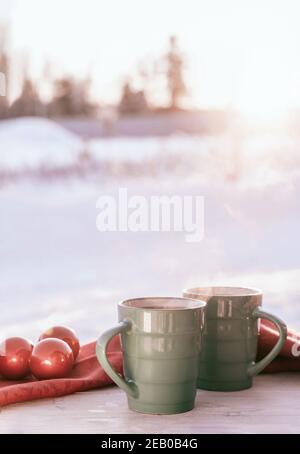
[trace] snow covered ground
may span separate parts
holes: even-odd
[[[21,178],[0,187],[1,220],[0,225],[0,301],[1,311],[0,328],[1,336],[21,334],[36,338],[41,330],[55,323],[65,323],[77,329],[82,340],[91,339],[116,320],[116,302],[123,298],[145,295],[179,295],[184,287],[216,283],[260,287],[265,291],[264,309],[272,310],[300,330],[300,254],[299,235],[300,157],[298,141],[282,135],[275,137],[266,135],[246,138],[226,137],[172,137],[165,139],[111,139],[92,142],[89,147],[96,161],[110,163],[131,162],[138,170],[137,174],[126,173],[126,166],[120,172],[104,173],[106,167],[90,176],[53,179]],[[96,201],[100,194],[115,194],[120,186],[128,188],[129,194],[150,196],[156,194],[205,195],[205,238],[199,243],[185,243],[184,233],[99,233],[96,228]],[[12,135],[6,122],[0,123],[0,168],[16,165],[19,171],[29,165],[73,165],[81,151],[82,141],[59,128],[46,120],[40,120],[40,137],[32,120],[20,120],[19,136],[14,124]],[[154,170],[152,175],[142,171],[152,166]]]
[[[104,178],[111,174],[119,177],[132,175],[177,175],[195,179],[199,181],[209,183],[217,178],[221,180],[242,180],[244,185],[253,186],[264,186],[281,181],[288,181],[300,172],[300,137],[292,137],[282,133],[241,134],[237,131],[232,131],[222,135],[208,136],[177,135],[166,137],[121,138],[83,140],[51,120],[36,118],[22,118],[0,122],[0,176],[11,175],[21,176],[42,174],[44,178],[46,172],[64,169],[69,174],[78,173],[78,168],[84,165],[85,170],[99,174]]]
[[[83,146],[81,139],[50,120],[39,118],[22,118],[20,119],[8,120],[0,122],[0,171],[10,173],[17,173],[35,170],[36,171],[46,168],[50,169],[73,166]]]

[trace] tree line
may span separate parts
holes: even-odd
[[[102,106],[91,99],[90,94],[92,80],[88,77],[81,79],[70,76],[52,79],[46,70],[43,77],[50,89],[51,95],[49,100],[45,101],[41,95],[39,85],[32,80],[29,74],[28,65],[24,65],[21,77],[21,87],[19,95],[10,103],[7,97],[0,97],[0,118],[27,116],[62,117],[84,116],[89,117],[96,116]],[[167,101],[163,106],[152,106],[148,87],[152,79],[156,77],[155,71],[151,71],[141,68],[140,73],[142,89],[135,89],[131,78],[126,79],[122,86],[120,99],[115,107],[120,115],[140,114],[163,109],[172,111],[181,109],[181,103],[186,93],[186,86],[184,80],[184,58],[179,48],[177,38],[173,35],[169,40],[167,53],[161,59],[161,64],[159,69],[160,75],[164,80],[165,97]],[[0,25],[0,72],[4,74],[8,91],[10,84],[10,71],[11,61],[8,50],[7,41],[8,32],[6,28]]]

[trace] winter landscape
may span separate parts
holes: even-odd
[[[265,309],[272,310],[296,328],[300,328],[299,292],[300,288],[299,242],[298,237],[300,229],[299,210],[300,178],[299,138],[286,133],[278,132],[236,135],[233,131],[218,135],[176,135],[165,137],[120,137],[85,140],[51,120],[27,117],[0,121],[0,171],[1,179],[0,268],[1,335],[24,335],[35,339],[43,328],[56,324],[65,324],[75,328],[83,341],[93,339],[117,318],[116,305],[119,300],[132,296],[179,295],[184,287],[215,283],[251,286],[263,288]],[[96,227],[96,203],[99,195],[115,195],[120,187],[127,188],[130,195],[200,195],[205,197],[205,236],[200,243],[187,243],[181,232],[99,232]]]

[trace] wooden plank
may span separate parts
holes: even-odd
[[[0,433],[106,433],[115,434],[138,433],[154,433],[158,434],[173,433],[300,433],[300,378],[298,373],[284,373],[286,374],[263,375],[256,378],[254,387],[248,390],[230,393],[219,393],[199,390],[197,394],[196,406],[193,411],[184,414],[165,416],[143,415],[132,412],[127,407],[126,397],[123,392],[116,387],[112,387],[55,399],[47,399],[3,408],[0,414]]]

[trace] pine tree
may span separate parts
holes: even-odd
[[[6,96],[0,96],[0,118],[5,118],[8,114],[8,99],[7,95],[8,91],[9,73],[9,61],[7,53],[8,28],[8,26],[0,23],[0,63],[1,83],[5,83],[5,87]]]
[[[180,103],[183,96],[186,92],[186,88],[184,80],[184,64],[183,57],[178,47],[178,44],[176,36],[171,36],[169,43],[169,50],[166,57],[167,69],[166,73],[168,88],[169,100],[169,104],[170,110],[175,110],[180,108]]]

